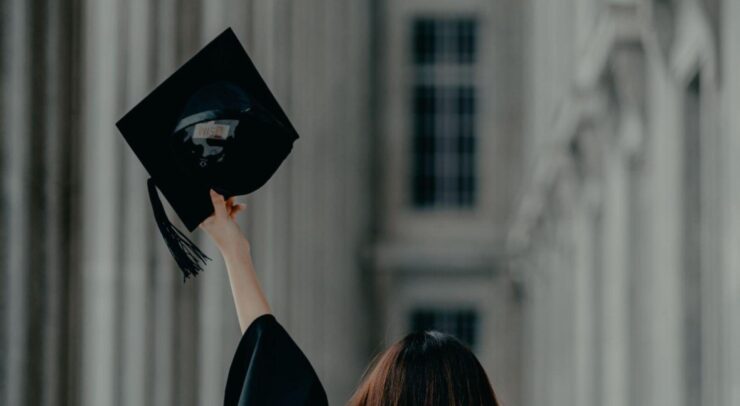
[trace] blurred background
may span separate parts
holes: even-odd
[[[373,355],[411,330],[435,328],[454,334],[474,348],[505,405],[739,405],[740,399],[740,165],[740,77],[733,71],[740,63],[740,0],[0,0],[0,405],[221,405],[227,370],[240,335],[225,271],[217,251],[199,231],[194,235],[214,260],[200,277],[185,283],[156,230],[146,192],[146,174],[113,125],[122,115],[218,33],[232,26],[301,135],[293,152],[268,185],[244,199],[250,206],[242,221],[251,242],[259,275],[277,316],[312,361],[334,405],[345,403]]]

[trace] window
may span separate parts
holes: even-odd
[[[475,163],[475,146],[476,90],[474,80],[474,68],[476,60],[476,40],[477,26],[475,20],[468,18],[452,18],[436,19],[421,18],[414,20],[412,32],[413,65],[412,106],[413,157],[412,171],[413,205],[418,208],[458,208],[469,207],[474,204],[476,188]]]
[[[414,310],[411,315],[411,331],[427,331],[434,330],[453,335],[464,343],[473,348],[475,347],[478,327],[478,314],[476,310],[467,308],[461,309],[434,309],[425,308]]]

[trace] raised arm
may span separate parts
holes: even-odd
[[[240,229],[235,219],[237,213],[247,208],[243,203],[235,203],[233,197],[226,200],[219,194],[211,190],[211,197],[215,213],[200,224],[200,228],[204,230],[213,238],[225,261],[241,331],[243,333],[256,318],[262,315],[270,313],[270,308],[258,282],[251,256],[249,242]]]

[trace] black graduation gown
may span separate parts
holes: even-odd
[[[224,403],[225,406],[290,405],[315,405],[319,406],[328,404],[325,392],[309,361],[284,329],[272,315],[263,315],[253,321],[240,340],[231,364],[227,380]]]

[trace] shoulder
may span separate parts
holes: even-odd
[[[282,405],[323,405],[327,404],[325,392],[310,362],[286,331],[270,313],[256,318],[246,330],[239,343],[230,368],[226,388],[225,404],[242,406],[267,404]]]

